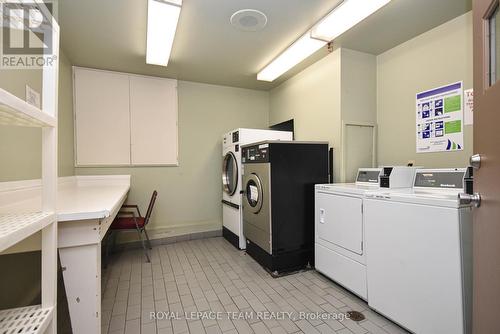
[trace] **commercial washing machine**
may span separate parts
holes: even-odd
[[[328,143],[304,142],[266,141],[242,147],[243,177],[243,230],[247,243],[246,248],[248,254],[274,275],[304,268],[313,263],[314,233],[314,185],[318,183],[324,183],[328,181]]]
[[[225,134],[222,139],[222,154],[223,158],[222,171],[222,186],[223,190],[222,199],[223,223],[223,237],[239,249],[245,249],[246,243],[243,234],[242,219],[241,196],[241,185],[242,181],[241,164],[241,146],[243,145],[265,140],[285,140],[289,141],[293,139],[293,132],[242,128],[238,128]]]

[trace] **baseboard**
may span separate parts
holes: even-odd
[[[167,237],[150,239],[152,246],[165,245],[183,241],[203,239],[217,237],[222,237],[222,229],[217,229],[217,230],[198,232],[189,233],[172,236]],[[142,248],[142,244],[141,241],[134,240],[136,241],[129,241],[120,243],[115,245],[114,250],[120,250],[133,249]]]
[[[182,236],[188,234],[203,232],[208,232],[222,229],[222,224],[220,220],[215,221],[210,221],[186,222],[182,223],[165,225],[161,224],[151,224],[146,227],[150,239],[162,239],[172,237]],[[137,232],[131,229],[130,233],[124,232],[118,234],[116,242],[117,244],[134,242],[135,241],[139,241]]]
[[[239,250],[240,250],[239,243],[239,237],[234,233],[225,227],[223,225],[222,232],[222,236],[228,241],[236,248]]]

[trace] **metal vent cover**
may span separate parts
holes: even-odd
[[[266,15],[262,12],[258,10],[252,9],[243,9],[239,10],[232,14],[230,21],[231,25],[237,29],[243,31],[253,32],[262,30],[267,24],[268,19]]]

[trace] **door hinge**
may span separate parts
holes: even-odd
[[[361,241],[361,250],[363,253],[363,248],[364,246],[363,241]]]
[[[365,212],[364,211],[364,206],[362,202],[361,207],[361,213]]]

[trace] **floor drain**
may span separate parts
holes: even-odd
[[[365,318],[365,317],[361,312],[355,311],[348,311],[347,314],[351,320],[358,322],[364,320]]]

